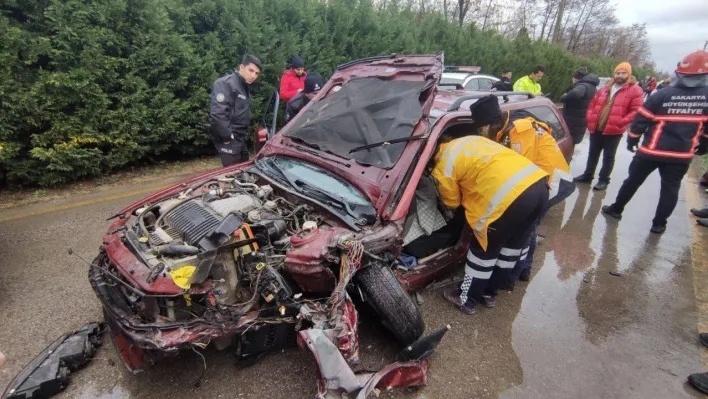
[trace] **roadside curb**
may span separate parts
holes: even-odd
[[[693,225],[688,227],[691,232],[691,254],[693,273],[694,292],[697,312],[697,333],[708,332],[708,248],[705,247],[708,242],[708,229],[700,226],[695,223],[695,217],[689,215],[689,224],[693,222]],[[687,176],[685,189],[686,193],[687,209],[705,207],[705,202],[701,197],[701,190],[696,188],[696,186],[700,187],[699,183],[701,175],[693,163]],[[708,350],[701,347],[701,352],[704,369],[708,369]],[[696,334],[696,342],[699,341]]]

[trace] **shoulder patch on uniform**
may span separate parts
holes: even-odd
[[[546,132],[546,131],[543,127],[539,126],[536,126],[536,134],[539,136],[543,136]]]
[[[218,102],[222,103],[225,99],[225,95],[222,93],[218,93],[216,96],[217,103]]]
[[[521,153],[521,143],[511,143],[511,149],[518,153]]]

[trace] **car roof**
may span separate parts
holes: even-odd
[[[473,73],[455,72],[445,72],[442,74],[442,78],[447,79],[454,79],[463,81],[468,77],[478,77],[491,78],[498,81],[498,78],[492,75],[486,74]]]
[[[470,105],[484,96],[495,93],[487,91],[459,90],[453,90],[449,91],[443,90],[439,90],[436,95],[431,112],[431,116],[438,118],[447,113],[461,110],[467,112]],[[523,92],[504,92],[508,95],[499,94],[500,100],[500,105],[503,110],[511,110],[542,105],[549,106],[553,105],[552,101],[545,97],[541,96],[534,96],[529,93]],[[457,101],[466,96],[473,97],[463,100],[455,110],[450,110],[450,108]]]

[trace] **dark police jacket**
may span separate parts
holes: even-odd
[[[513,91],[513,85],[511,80],[507,77],[502,76],[499,81],[495,82],[492,86],[492,88],[497,90],[498,91]]]
[[[304,92],[301,91],[294,96],[291,100],[287,102],[285,114],[285,121],[288,122],[300,112],[310,101],[307,97]]]
[[[233,153],[229,150],[239,149],[245,141],[245,136],[251,119],[249,99],[250,95],[248,86],[237,71],[218,79],[213,83],[210,100],[210,111],[209,118],[212,141],[219,152]],[[230,151],[222,151],[224,149]]]
[[[637,155],[648,159],[679,163],[690,163],[699,142],[703,146],[708,145],[708,87],[690,88],[678,85],[666,88],[651,95],[637,113],[630,128],[629,138],[637,139],[643,135],[643,139]]]

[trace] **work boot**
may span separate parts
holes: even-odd
[[[599,181],[593,188],[593,190],[600,191],[605,191],[607,188],[609,183],[605,181]]]
[[[514,281],[510,281],[505,284],[500,286],[499,289],[502,290],[506,291],[513,292],[515,288],[515,283]]]
[[[696,373],[692,374],[688,377],[688,381],[695,389],[704,394],[708,394],[708,373]]]
[[[699,336],[699,341],[703,346],[708,347],[708,333],[700,333]]]
[[[593,180],[593,176],[592,176],[584,173],[580,175],[574,178],[573,177],[573,182],[576,183],[591,183]]]
[[[664,225],[653,225],[650,230],[653,233],[657,234],[661,234],[665,232],[666,228],[666,226]]]
[[[700,226],[708,227],[708,218],[703,218],[701,219],[697,219],[697,224],[702,225]]]
[[[622,218],[622,214],[615,209],[613,205],[606,205],[602,207],[602,212],[610,216],[619,220]]]
[[[693,208],[690,211],[692,214],[700,218],[708,218],[708,208],[698,209]]]
[[[488,308],[493,308],[495,305],[495,297],[493,296],[484,295],[482,296],[481,297],[481,301],[482,305]]]
[[[521,273],[519,279],[520,281],[527,282],[530,280],[530,269],[524,269]]]
[[[476,305],[467,303],[463,305],[460,300],[460,290],[457,286],[453,286],[447,288],[443,290],[443,297],[450,302],[451,302],[462,312],[469,315],[476,313]]]

